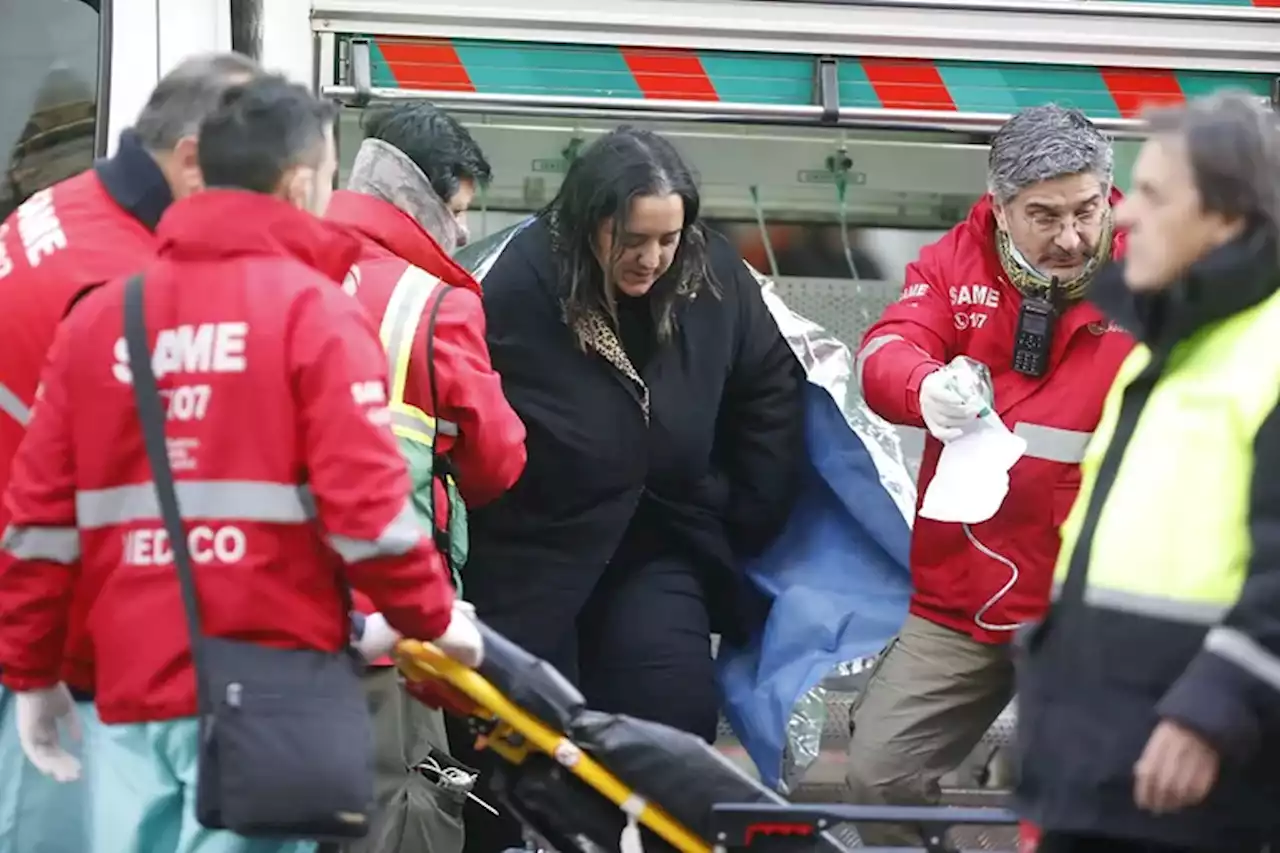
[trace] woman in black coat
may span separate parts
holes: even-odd
[[[759,285],[729,242],[699,222],[699,196],[693,178],[671,143],[652,132],[624,127],[601,137],[571,165],[556,200],[508,243],[483,280],[488,345],[508,399],[527,427],[528,465],[508,495],[469,514],[471,548],[463,578],[465,592],[487,624],[557,667],[579,685],[592,708],[658,721],[714,741],[720,709],[709,639],[714,630],[730,642],[747,637],[764,614],[738,571],[743,559],[758,553],[781,531],[795,499],[804,451],[801,369],[764,304]],[[493,816],[479,812],[467,822],[468,851],[493,853],[517,839],[496,836]],[[463,761],[473,756],[453,737]]]

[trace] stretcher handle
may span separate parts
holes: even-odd
[[[397,646],[395,654],[399,668],[410,681],[432,678],[445,682],[465,695],[483,709],[501,720],[536,750],[554,759],[569,772],[593,788],[605,798],[628,814],[636,799],[635,793],[589,754],[580,750],[565,733],[555,730],[517,706],[480,673],[449,657],[431,643],[414,640],[402,640]],[[657,803],[643,802],[637,820],[681,853],[712,853],[709,845],[665,813]]]

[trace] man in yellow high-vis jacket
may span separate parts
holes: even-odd
[[[1115,214],[1129,234],[1126,261],[1103,274],[1098,298],[1119,297],[1107,309],[1141,341],[1121,368],[1082,466],[1083,488],[1066,523],[1055,576],[1055,601],[1048,617],[1027,636],[1020,678],[1020,809],[1043,830],[1042,853],[1082,850],[1257,850],[1280,829],[1280,238],[1280,131],[1276,117],[1248,95],[1226,93],[1150,116],[1150,135],[1135,165],[1132,190]]]

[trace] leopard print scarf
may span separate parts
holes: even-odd
[[[578,319],[574,331],[580,341],[584,342],[587,347],[594,350],[627,379],[635,385],[639,393],[639,402],[647,425],[650,415],[649,390],[627,354],[612,323],[602,311],[591,311]]]

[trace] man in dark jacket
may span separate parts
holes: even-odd
[[[182,62],[159,82],[133,128],[121,136],[116,154],[81,174],[35,192],[0,227],[0,417],[0,491],[8,485],[10,464],[24,435],[39,377],[60,320],[80,297],[107,280],[138,270],[152,258],[158,246],[153,231],[170,203],[203,187],[196,155],[195,133],[201,120],[215,108],[227,88],[259,72],[249,58],[232,53],[197,56]],[[40,776],[18,753],[11,713],[13,695],[0,689],[0,761],[12,774],[0,793],[0,850],[36,848],[54,853],[80,853],[88,847],[76,808],[68,801],[79,795],[81,784],[60,786]],[[93,681],[86,650],[77,640],[76,618],[68,644],[66,682],[85,691]],[[95,718],[91,702],[81,702],[81,719],[89,723]],[[0,528],[8,523],[8,508],[0,504]],[[0,554],[0,572],[8,559]]]
[[[1130,230],[1126,260],[1101,275],[1097,297],[1119,321],[1133,328],[1140,343],[1121,368],[1083,462],[1081,492],[1065,524],[1055,575],[1055,601],[1045,621],[1029,635],[1020,681],[1021,809],[1043,832],[1042,851],[1259,850],[1280,825],[1280,479],[1280,273],[1280,133],[1275,116],[1243,94],[1225,94],[1150,116],[1152,135],[1135,163],[1132,192],[1117,209],[1117,223]]]

